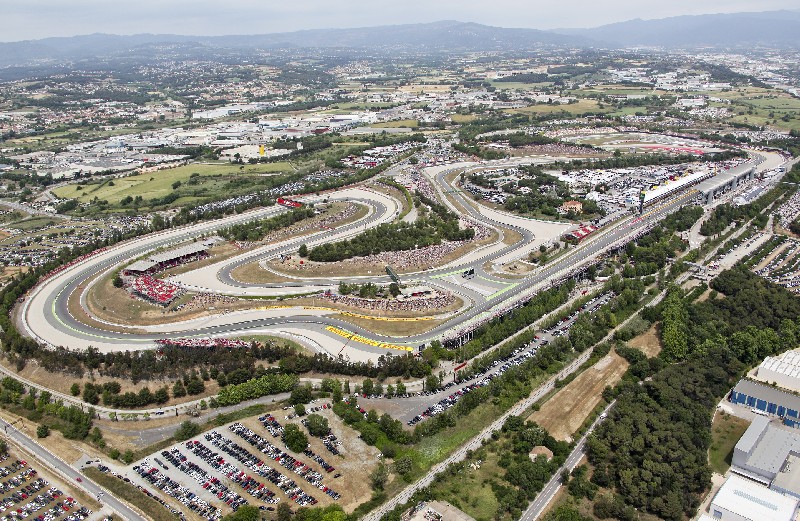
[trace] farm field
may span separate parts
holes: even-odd
[[[133,197],[140,196],[145,200],[165,196],[174,191],[173,184],[177,182],[186,183],[192,174],[197,173],[201,178],[218,177],[220,186],[226,178],[247,175],[273,174],[283,172],[291,172],[294,168],[287,162],[251,165],[238,165],[225,163],[213,164],[192,164],[175,168],[143,173],[120,178],[108,179],[97,182],[90,182],[83,186],[77,183],[58,188],[52,192],[59,198],[77,199],[81,204],[96,199],[117,202],[127,196]],[[209,188],[208,183],[204,181],[203,186]]]

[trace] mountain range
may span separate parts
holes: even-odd
[[[534,29],[493,27],[476,23],[453,21],[345,29],[320,29],[258,35],[192,36],[165,34],[141,34],[126,36],[102,34],[0,43],[0,66],[16,66],[45,61],[66,61],[106,57],[144,50],[151,46],[176,45],[213,51],[224,50],[301,48],[390,49],[402,51],[466,51],[527,49],[541,45],[581,47],[633,47],[654,46],[667,48],[768,46],[800,48],[800,11],[785,10],[768,12],[682,16],[651,20],[638,19],[587,29],[562,29],[546,31]]]

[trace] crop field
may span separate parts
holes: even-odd
[[[82,185],[75,183],[54,190],[54,194],[61,198],[76,199],[80,202],[89,202],[95,198],[115,203],[127,196],[133,197],[140,196],[145,200],[165,196],[174,191],[173,184],[177,182],[186,183],[192,174],[197,173],[202,178],[218,177],[218,180],[203,179],[203,188],[213,190],[218,181],[217,189],[232,176],[245,175],[257,175],[293,171],[293,167],[287,162],[252,165],[238,165],[225,163],[213,164],[192,164],[175,168],[144,173]]]
[[[563,112],[567,112],[571,114],[581,114],[585,112],[611,112],[614,107],[607,107],[601,110],[597,101],[585,99],[579,99],[577,103],[567,104],[556,104],[552,105],[546,104],[539,104],[517,109],[508,110],[507,112],[518,114],[546,114]]]

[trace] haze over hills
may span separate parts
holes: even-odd
[[[800,11],[783,10],[766,12],[681,16],[650,20],[639,19],[610,24],[590,29],[556,29],[555,33],[579,36],[613,46],[647,46],[680,47],[706,46],[729,47],[754,45],[764,45],[780,47],[800,47]]]
[[[0,66],[24,65],[36,61],[77,60],[146,51],[148,47],[167,44],[180,45],[194,51],[232,49],[327,48],[384,49],[433,51],[518,50],[544,45],[591,47],[659,46],[668,47],[714,46],[720,47],[762,45],[785,47],[800,47],[800,11],[775,11],[771,12],[683,16],[653,20],[632,20],[589,29],[565,29],[549,31],[519,28],[503,28],[465,22],[453,21],[344,29],[320,29],[258,35],[196,36],[165,34],[141,34],[126,36],[102,34],[0,43]]]

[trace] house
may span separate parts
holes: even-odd
[[[582,213],[582,202],[573,200],[571,201],[565,201],[559,208],[559,212],[565,214],[571,211],[577,214]]]

